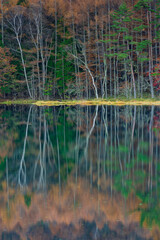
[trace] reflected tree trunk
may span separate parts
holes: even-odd
[[[21,157],[19,170],[18,175],[18,183],[21,189],[23,189],[26,185],[27,181],[26,183],[26,167],[25,158],[26,146],[28,134],[29,125],[30,119],[32,109],[32,105],[29,110],[27,122],[26,127],[24,142],[23,147],[22,157]]]

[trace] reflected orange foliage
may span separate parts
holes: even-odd
[[[76,185],[75,180],[71,177],[68,181],[66,186],[60,189],[58,185],[53,186],[47,194],[33,193],[31,194],[32,198],[31,206],[28,208],[25,204],[23,195],[20,191],[16,191],[12,189],[9,190],[10,200],[8,203],[9,208],[7,209],[6,207],[8,199],[7,192],[3,192],[1,196],[0,215],[1,223],[0,228],[1,232],[5,228],[8,230],[13,230],[19,223],[25,233],[30,225],[35,224],[43,219],[44,222],[49,222],[51,223],[55,221],[58,225],[65,224],[67,225],[72,224],[76,227],[77,231],[80,231],[80,220],[83,220],[91,222],[95,221],[100,230],[107,222],[112,229],[119,222],[120,222],[127,226],[132,223],[139,222],[141,213],[133,211],[139,206],[139,200],[135,198],[131,194],[126,203],[120,194],[115,194],[111,197],[107,192],[100,192],[94,187],[92,188],[83,178],[79,178]],[[51,228],[54,235],[58,231],[58,227],[56,228]],[[149,231],[146,236],[146,240],[150,236]],[[109,180],[105,186],[110,185]],[[2,187],[6,188],[5,183]],[[27,192],[30,192],[29,188]]]

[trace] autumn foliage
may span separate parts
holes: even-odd
[[[156,64],[155,68],[154,66],[154,72],[153,70],[152,75],[154,80],[154,84],[153,84],[157,92],[158,91],[160,90],[160,64]]]
[[[48,0],[13,0],[8,2],[2,0],[0,5],[1,11],[1,31],[0,35],[1,39],[0,45],[9,49],[14,61],[16,68],[16,80],[20,83],[17,93],[17,97],[29,97],[33,99],[81,98],[103,97],[101,98],[124,96],[128,98],[137,97],[141,97],[145,94],[151,95],[152,99],[156,94],[155,89],[159,90],[157,70],[155,66],[154,73],[151,74],[154,65],[156,64],[159,57],[159,43],[160,33],[159,29],[160,9],[160,1],[146,0],[127,1],[109,0]],[[12,64],[9,73],[10,76],[13,69]],[[7,92],[11,91],[5,88]]]
[[[14,80],[15,76],[14,76],[16,69],[14,65],[12,64],[13,58],[8,48],[4,48],[0,47],[0,93],[10,93],[14,87]]]

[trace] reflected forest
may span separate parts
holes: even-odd
[[[1,106],[0,131],[1,135],[0,142],[0,218],[1,222],[0,229],[3,239],[78,239],[160,239],[160,233],[160,209],[159,204],[160,190],[159,185],[160,161],[160,122],[159,107],[126,106],[122,107],[116,106],[104,106],[68,107],[64,106],[58,107],[43,107],[14,105],[16,106]],[[18,238],[13,238],[14,234]]]

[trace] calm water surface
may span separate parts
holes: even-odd
[[[160,159],[160,108],[156,107],[127,106],[123,107],[111,106],[67,107],[46,107],[24,106],[0,106],[0,239],[5,240],[73,240],[103,240],[107,239],[111,240],[120,239],[125,240],[160,239]]]

